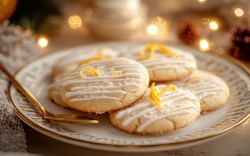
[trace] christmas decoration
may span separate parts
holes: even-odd
[[[18,0],[0,0],[0,23],[1,23],[5,20],[9,18],[13,13],[16,7],[17,1]]]
[[[192,44],[196,43],[197,39],[199,38],[199,34],[195,26],[196,25],[194,25],[191,23],[184,23],[180,24],[180,25],[177,31],[177,35],[180,40],[184,43],[188,45],[194,45]]]
[[[247,61],[250,61],[250,29],[248,28],[237,27],[235,31],[233,32],[232,43],[230,50],[230,55],[231,55],[236,58]]]
[[[60,26],[60,18],[62,14],[59,5],[52,0],[45,0],[47,1],[41,0],[19,0],[17,6],[16,10],[13,15],[10,19],[11,24],[15,24],[21,26],[21,27],[31,29],[34,33],[46,35],[51,35],[56,34],[57,31]]]

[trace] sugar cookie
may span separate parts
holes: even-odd
[[[172,82],[170,83],[173,83],[179,87],[190,90],[193,94],[197,96],[200,101],[201,107],[201,111],[204,112],[212,111],[220,107],[226,102],[228,97],[229,97],[229,89],[226,83],[226,82],[219,77],[211,73],[200,70],[198,70],[194,72],[189,76],[178,81]]]
[[[69,107],[80,111],[87,112],[99,113],[108,112],[114,110],[120,109],[127,106],[131,104],[142,96],[146,92],[149,82],[149,76],[147,71],[145,67],[136,61],[124,58],[112,58],[104,60],[95,61],[85,64],[83,64],[73,71],[69,73],[62,79],[61,84],[61,88],[60,92],[63,100]]]
[[[147,45],[139,46],[131,48],[131,49],[128,53],[124,54],[125,56],[126,57],[131,58],[139,62],[144,65],[147,69],[149,73],[150,79],[152,81],[165,81],[176,80],[184,77],[188,75],[197,68],[195,59],[193,55],[189,53],[183,52],[182,50],[171,47],[166,47],[165,45],[159,44],[149,44]]]
[[[152,95],[152,87],[148,89],[144,96],[139,100],[132,105],[124,109],[114,112],[110,113],[110,119],[113,125],[119,129],[123,130],[130,133],[143,134],[152,134],[163,133],[168,131],[172,131],[186,126],[193,122],[200,114],[200,106],[199,101],[196,96],[189,92],[178,88],[174,90],[166,90],[163,92],[164,89],[166,89],[166,85],[158,85]],[[156,105],[157,99],[161,101],[160,106],[157,103]],[[156,98],[156,101],[152,100]]]
[[[84,62],[87,63],[91,61],[99,60],[107,58],[117,57],[119,54],[120,53],[110,48],[101,48],[99,49],[91,49],[88,51],[84,50],[86,51],[81,52],[71,53],[65,56],[64,56],[57,61],[53,68],[52,74],[54,75],[52,76],[57,76],[57,75],[69,72],[75,69],[81,62],[84,63]]]
[[[67,104],[62,100],[60,93],[60,84],[57,82],[55,82],[49,86],[48,91],[48,95],[51,100],[56,104],[62,107],[67,108],[68,108]]]
[[[48,97],[56,104],[62,107],[67,108],[68,108],[67,104],[62,100],[60,93],[60,82],[61,80],[64,76],[64,74],[60,74],[62,75],[57,75],[53,80],[53,81],[48,87]]]

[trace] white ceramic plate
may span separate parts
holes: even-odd
[[[197,60],[199,68],[216,74],[224,79],[229,86],[231,94],[226,104],[221,108],[217,110],[200,116],[197,120],[187,127],[176,131],[160,135],[140,136],[125,133],[114,128],[109,121],[108,117],[106,114],[98,116],[102,124],[94,125],[85,125],[55,122],[44,119],[39,111],[31,104],[12,86],[9,91],[11,99],[18,115],[22,120],[30,126],[38,131],[56,139],[77,145],[96,149],[125,152],[141,152],[167,150],[186,147],[206,142],[228,132],[246,120],[250,115],[250,85],[249,72],[236,61],[233,62],[214,55],[203,53],[187,48],[176,45],[168,45],[182,49],[187,52],[193,53]],[[117,43],[104,43],[78,47],[61,51],[41,58],[27,65],[17,72],[16,77],[19,81],[29,89],[49,111],[57,113],[80,113],[73,111],[64,109],[52,103],[47,96],[47,87],[51,81],[51,68],[58,60],[62,56],[73,52],[82,51],[88,51],[91,49],[97,49],[105,47],[111,47],[123,53],[132,46],[140,44],[140,43],[119,42]]]

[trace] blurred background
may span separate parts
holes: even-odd
[[[142,40],[158,42],[178,42],[197,49],[204,52],[210,52],[222,54],[227,54],[246,62],[250,61],[250,0],[153,0],[56,0],[0,0],[0,37],[1,53],[7,55],[17,49],[19,51],[23,49],[29,54],[28,49],[34,53],[34,48],[37,55],[53,52],[57,50],[82,44],[104,41],[131,40]],[[23,44],[27,46],[30,48],[24,48]],[[29,30],[29,35],[26,34]]]

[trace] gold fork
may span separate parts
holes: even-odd
[[[81,114],[80,115],[72,114],[58,114],[52,113],[46,110],[43,105],[39,102],[31,92],[19,82],[17,81],[15,77],[11,75],[9,71],[6,69],[2,63],[0,63],[0,67],[1,71],[5,74],[14,85],[28,98],[32,104],[38,108],[42,112],[45,119],[53,120],[55,121],[68,122],[85,124],[90,123],[94,124],[99,123],[99,119],[98,121],[96,118]]]

